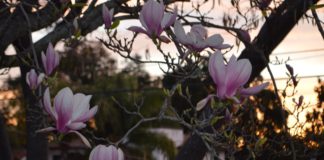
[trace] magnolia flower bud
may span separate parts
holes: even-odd
[[[250,43],[251,42],[251,38],[249,33],[247,32],[249,31],[243,30],[239,30],[237,33],[239,37],[239,39],[240,37],[242,41],[245,42]]]
[[[114,11],[112,8],[109,12],[109,9],[105,6],[107,5],[103,5],[102,8],[102,15],[104,23],[106,29],[109,29],[111,27],[112,23],[113,15]]]
[[[288,64],[286,64],[286,67],[289,73],[289,74],[294,86],[296,87],[298,84],[297,75],[294,75],[294,71],[293,67]]]
[[[124,154],[120,148],[117,149],[115,146],[111,145],[107,147],[103,145],[97,145],[91,152],[89,158],[89,160],[124,160]]]
[[[46,55],[44,55],[43,51],[42,54],[42,61],[45,72],[48,77],[55,69],[58,66],[59,62],[59,56],[57,52],[56,53],[53,46],[50,42],[46,51]]]
[[[292,67],[288,64],[285,65],[290,75],[294,76],[294,71],[293,67]]]
[[[40,73],[38,76],[34,69],[31,69],[28,73],[27,71],[26,78],[26,83],[29,85],[30,89],[34,90],[38,88],[38,87],[41,83],[45,76],[43,73]]]
[[[296,102],[295,98],[292,99],[296,106],[298,107],[302,106],[304,98],[304,97],[305,96],[301,95],[298,100],[298,102]]]

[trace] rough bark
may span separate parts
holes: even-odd
[[[25,63],[20,62],[20,67],[19,65],[22,79],[21,77],[21,84],[25,101],[26,101],[26,116],[27,148],[26,146],[27,152],[27,160],[48,160],[47,156],[48,146],[47,139],[45,134],[36,134],[35,131],[42,128],[42,122],[44,122],[44,117],[43,112],[39,103],[39,101],[26,82],[24,77],[26,77],[26,73],[30,71],[30,67],[25,65]],[[16,54],[21,57],[21,51],[22,51],[30,46],[30,40],[26,34],[25,36],[18,40],[14,42],[14,45],[18,53]]]
[[[11,148],[10,146],[9,139],[8,135],[6,131],[5,122],[3,115],[0,112],[0,143],[1,141],[0,146],[0,159],[3,160],[10,160],[12,159],[11,154]]]
[[[41,124],[44,120],[43,114],[41,109],[36,98],[32,93],[27,84],[25,83],[24,78],[22,78],[22,82],[21,83],[23,90],[25,100],[27,100],[26,112],[26,116],[27,120],[26,119],[27,133],[27,160],[47,160],[47,154],[48,148],[46,135],[44,134],[37,134],[34,132],[38,129],[41,129]],[[20,66],[20,69],[22,77],[26,77],[26,74],[29,70],[29,68]]]
[[[3,11],[3,12],[8,15],[6,17],[2,16],[1,15],[0,19],[2,23],[0,23],[0,53],[2,54],[9,44],[11,44],[22,36],[29,32],[29,30],[35,31],[41,29],[50,25],[61,17],[61,13],[59,9],[60,9],[61,5],[59,2],[53,1],[53,3],[48,3],[48,5],[42,9],[37,12],[28,12],[28,10],[25,10],[26,13],[31,24],[31,26],[29,27],[25,16],[23,12],[19,6],[16,7],[15,11],[11,14],[7,13],[9,9]]]

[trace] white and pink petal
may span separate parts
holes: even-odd
[[[267,83],[264,83],[260,85],[248,88],[244,88],[240,90],[240,94],[243,96],[248,96],[256,94],[267,87],[269,84],[269,82],[265,82]]]
[[[226,75],[225,66],[223,59],[223,56],[220,51],[216,51],[215,53],[210,56],[208,67],[210,76],[211,76],[213,80],[216,84],[218,87],[222,85],[225,85],[225,79]]]
[[[92,118],[93,118],[95,114],[96,114],[98,110],[98,106],[95,106],[93,107],[88,111],[81,116],[74,120],[74,121],[79,122],[83,122],[87,121]]]
[[[76,131],[69,131],[69,133],[74,133],[79,136],[79,137],[85,145],[89,148],[91,148],[91,144],[90,143],[87,139],[87,138],[83,136],[80,132]]]
[[[82,122],[73,122],[69,124],[68,123],[67,128],[69,128],[71,130],[79,130],[86,127],[86,124]]]
[[[51,100],[50,95],[49,88],[47,88],[44,93],[43,101],[45,110],[56,122],[57,118],[57,114],[55,110],[53,108],[51,104]]]
[[[37,133],[45,133],[50,132],[56,130],[56,128],[52,127],[48,127],[46,128],[41,129],[34,131]]]

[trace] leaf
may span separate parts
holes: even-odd
[[[166,96],[170,96],[170,93],[168,89],[163,88],[163,92]]]
[[[76,40],[77,39],[81,37],[81,30],[79,29],[77,29],[74,36],[75,36]]]
[[[262,10],[262,15],[265,17],[267,17],[267,13],[266,10]]]
[[[266,137],[259,139],[256,143],[256,148],[260,148],[266,143],[267,139]]]
[[[72,7],[76,7],[74,8],[83,7],[87,6],[87,3],[76,3],[72,5],[70,6]]]
[[[208,136],[204,136],[206,135],[202,136],[202,140],[203,139],[208,142],[213,143],[214,142],[213,139]]]
[[[189,98],[190,94],[189,87],[187,85],[186,90],[186,94]]]
[[[177,87],[178,94],[181,96],[183,96],[182,88],[181,84],[178,84]]]
[[[59,134],[57,138],[59,140],[57,141],[62,141],[62,140],[64,136],[64,134]]]
[[[111,26],[110,28],[113,29],[117,28],[119,26],[120,22],[120,20],[115,20]]]
[[[218,121],[219,120],[224,118],[224,116],[215,116],[217,117],[213,117],[210,123],[212,124],[210,125],[213,125],[217,123]]]
[[[221,102],[217,102],[217,104],[215,100],[213,97],[210,101],[211,108],[214,109],[220,108],[224,106],[225,105]]]
[[[324,6],[324,4],[316,4],[318,5],[314,5],[310,6],[310,9],[314,9],[323,8]]]

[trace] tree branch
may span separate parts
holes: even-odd
[[[57,25],[54,30],[38,41],[34,45],[38,57],[40,57],[41,51],[45,50],[50,42],[56,44],[59,40],[70,38],[73,34],[75,30],[73,23],[73,18],[72,14],[69,19]],[[87,11],[84,13],[83,17],[78,20],[79,28],[83,36],[93,31],[103,24],[102,13],[101,8],[102,10],[102,4],[95,7],[89,7]],[[109,7],[114,9],[116,14],[120,12],[126,12],[126,10],[130,10],[136,12],[140,11],[140,7],[128,7],[125,11],[125,7],[121,7],[119,4],[114,1],[109,1],[104,4]],[[3,68],[16,66],[18,64],[14,56],[4,56],[0,57],[0,63],[2,59],[10,59],[12,63],[5,63],[6,61],[1,63],[0,69]],[[185,0],[166,0],[164,3],[167,5],[176,2]],[[31,51],[31,48],[27,48],[22,52],[27,53]],[[1,45],[5,46],[3,43],[0,43],[0,54],[1,52]],[[1,39],[1,25],[0,27],[0,41]],[[31,26],[33,26],[33,20],[29,20],[31,21]],[[23,34],[28,34],[28,29],[27,31]],[[11,43],[7,43],[9,44],[5,44],[8,45]]]
[[[41,29],[50,25],[61,17],[62,13],[57,9],[61,7],[61,3],[57,2],[57,3],[52,2],[54,3],[49,3],[42,9],[37,12],[28,13],[28,18],[30,21],[30,29],[29,27],[23,12],[22,12],[21,8],[17,7],[16,8],[14,12],[6,19],[2,18],[2,21],[0,25],[0,53],[3,53],[7,46],[12,43],[19,38],[28,34],[29,30],[34,31]]]
[[[282,41],[288,34],[297,23],[310,7],[313,4],[317,4],[318,0],[314,0],[311,4],[308,0],[285,0],[267,19],[265,23],[262,27],[259,33],[252,43],[252,47],[248,47],[243,50],[239,58],[239,59],[248,58],[252,64],[252,73],[249,82],[250,82],[259,75],[264,68],[266,68],[269,58],[269,57],[272,52]],[[265,57],[267,61],[263,61]]]

